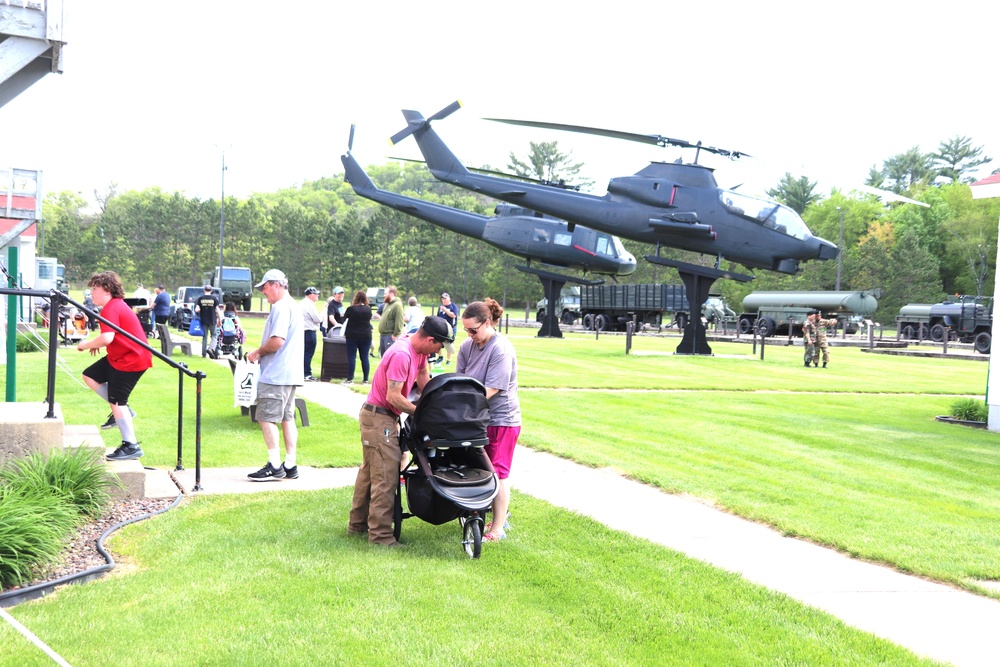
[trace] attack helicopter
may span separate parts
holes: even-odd
[[[782,204],[719,188],[711,168],[696,163],[702,151],[734,159],[742,157],[744,153],[657,135],[645,135],[561,124],[493,119],[501,122],[580,132],[658,145],[695,149],[695,162],[653,162],[632,176],[612,178],[606,195],[600,196],[471,172],[461,163],[430,126],[432,122],[445,118],[462,106],[458,101],[427,118],[414,110],[402,110],[408,126],[389,139],[394,144],[413,134],[432,174],[439,180],[568,221],[569,229],[579,224],[636,241],[656,244],[656,254],[646,256],[647,261],[676,268],[685,285],[692,312],[699,312],[707,297],[713,282],[720,277],[748,281],[754,277],[721,268],[722,261],[794,275],[802,261],[835,259],[840,251],[833,243],[813,235],[797,213]],[[677,352],[683,354],[711,354],[700,319],[691,318]],[[714,256],[713,268],[659,257],[662,246]]]
[[[496,217],[489,217],[378,189],[351,153],[354,131],[352,126],[347,152],[340,157],[345,169],[345,179],[358,195],[449,230],[487,243],[503,251],[526,260],[527,266],[518,268],[538,275],[546,289],[546,296],[554,303],[566,281],[597,284],[593,281],[579,280],[531,267],[532,260],[544,265],[616,277],[632,275],[636,267],[635,257],[625,249],[617,237],[579,225],[570,230],[568,223],[524,208],[501,202],[495,208]],[[539,336],[560,338],[557,315],[545,322]]]

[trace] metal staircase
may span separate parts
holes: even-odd
[[[63,0],[0,0],[0,108],[50,72],[62,73],[63,25],[64,12]]]

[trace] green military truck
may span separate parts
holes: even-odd
[[[215,267],[212,271],[203,273],[204,282],[220,290],[223,302],[232,301],[244,311],[250,311],[253,286],[251,270],[246,267],[237,267],[223,266],[220,279],[219,267]]]
[[[617,284],[613,285],[581,286],[581,304],[582,322],[585,329],[602,331],[607,330],[623,331],[629,321],[635,321],[641,328],[652,327],[659,328],[676,324],[682,330],[689,320],[690,308],[684,285],[654,284]]]
[[[561,323],[565,325],[571,325],[582,316],[581,311],[581,305],[580,286],[564,286],[561,292],[560,297],[555,310]],[[537,302],[536,307],[536,321],[541,323],[545,316],[548,305],[548,301],[546,297]]]
[[[937,343],[942,342],[946,335],[960,342],[973,344],[975,351],[982,354],[990,354],[991,348],[992,314],[993,307],[992,298],[984,297],[961,296],[955,301],[948,301],[936,304],[908,304],[902,307],[896,319],[897,327],[900,337],[905,340],[929,339]]]

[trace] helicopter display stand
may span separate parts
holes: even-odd
[[[705,326],[701,320],[700,314],[715,280],[725,278],[745,282],[752,280],[753,276],[726,271],[710,267],[705,267],[660,257],[656,255],[647,255],[644,259],[655,264],[676,268],[685,287],[692,315],[684,328],[683,338],[676,350],[675,354],[704,355],[711,355],[712,351],[707,341]]]
[[[562,338],[562,333],[559,327],[559,317],[552,305],[558,302],[562,289],[567,282],[590,286],[604,284],[604,279],[590,280],[568,276],[526,266],[515,266],[517,270],[536,275],[540,279],[547,302],[550,306],[546,308],[545,314],[542,320],[542,326],[536,337],[547,337]]]

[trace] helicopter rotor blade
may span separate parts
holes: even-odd
[[[398,143],[415,132],[426,126],[431,122],[445,118],[461,108],[462,105],[460,99],[456,101],[435,113],[428,118],[417,121],[410,121],[407,127],[391,136],[389,142],[393,145]]]
[[[352,123],[350,128],[348,146],[348,152],[350,153],[353,147],[353,142],[355,133],[356,125]]]
[[[494,118],[485,118],[485,120],[515,125],[574,132],[630,141],[663,147],[672,146],[683,148],[695,148],[735,159],[743,156],[751,157],[743,152],[702,145],[700,142],[694,143],[682,139],[678,139],[655,134],[643,134],[568,124]]]

